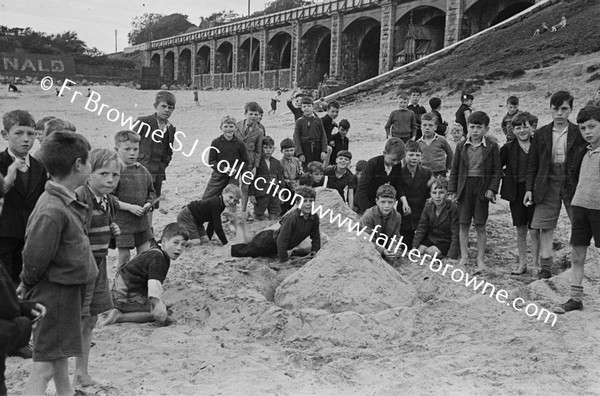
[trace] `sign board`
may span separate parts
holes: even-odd
[[[53,55],[25,53],[0,53],[0,75],[5,75],[22,77],[29,76],[45,76],[49,75],[53,76],[70,77],[74,77],[75,73],[74,61],[72,57],[67,55]]]

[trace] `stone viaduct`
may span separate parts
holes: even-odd
[[[301,87],[314,87],[325,79],[340,85],[351,85],[391,70],[397,62],[410,61],[438,50],[508,18],[529,7],[539,0],[334,0],[329,2],[307,6],[153,41],[126,50],[143,49],[143,65],[158,68],[163,81],[196,86],[269,88],[288,87],[296,80]]]

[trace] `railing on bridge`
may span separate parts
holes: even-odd
[[[214,38],[233,35],[272,27],[285,25],[289,24],[293,21],[304,21],[318,18],[329,15],[333,13],[346,11],[350,9],[354,10],[374,7],[379,5],[380,0],[335,0],[330,2],[311,5],[239,21],[211,28],[179,35],[163,39],[150,41],[150,49],[157,49],[175,45],[208,40]]]

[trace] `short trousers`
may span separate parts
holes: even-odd
[[[152,310],[149,299],[144,295],[140,293],[133,293],[129,291],[120,273],[116,274],[112,290],[112,295],[114,307],[120,311],[125,313],[134,312],[151,312]]]
[[[165,179],[165,175],[157,174],[153,174],[152,177],[153,184],[156,195],[156,197],[160,197],[162,192],[162,185]],[[155,210],[159,208],[159,202],[157,202],[154,206]]]
[[[254,207],[254,214],[256,217],[260,217],[264,215],[267,209],[269,213],[269,217],[279,217],[281,214],[281,206],[279,198],[270,195],[266,195],[261,197],[256,197],[256,204]]]
[[[526,190],[526,183],[518,183],[517,186],[516,197],[515,201],[509,203],[513,224],[513,226],[517,227],[524,226],[531,228],[531,226],[535,210],[535,205],[527,206],[524,205],[523,202]]]
[[[489,202],[486,198],[482,199],[478,196],[484,179],[480,177],[467,177],[465,188],[460,200],[458,202],[459,224],[466,225],[470,225],[472,219],[475,226],[485,225],[488,218],[489,210]]]
[[[107,273],[106,257],[99,258],[95,257],[96,264],[99,270],[98,274],[94,280],[86,284],[85,297],[82,309],[82,316],[85,317],[94,316],[107,311],[113,308],[112,301]]]
[[[274,236],[275,230],[270,229],[259,232],[248,244],[240,244],[232,245],[231,252],[232,257],[267,257],[275,255],[278,253],[277,244]]]
[[[561,202],[563,203],[570,219],[572,218],[570,200],[564,199],[564,193],[562,172],[556,169],[553,175],[551,170],[551,173],[547,181],[547,188],[546,193],[542,201],[536,204],[533,219],[531,223],[531,228],[536,229],[552,229],[556,228],[561,208]],[[557,165],[553,165],[554,170]]]
[[[600,210],[589,209],[577,206],[572,206],[572,220],[570,244],[574,246],[589,246],[593,236],[596,248],[600,248]]]
[[[126,235],[120,235],[116,237],[116,248],[127,248],[132,249],[137,247],[149,241],[154,238],[153,232],[150,228],[146,230],[138,233]]]
[[[33,361],[53,361],[73,357],[82,357],[82,329],[81,312],[84,301],[86,285],[64,285],[51,282],[47,280],[42,280],[31,289],[27,296],[28,300],[39,302],[47,308],[47,312],[33,331]]]
[[[189,234],[190,240],[196,239],[200,239],[201,236],[206,236],[206,232],[202,226],[198,227],[198,226],[191,212],[187,206],[178,213],[177,218],[177,223],[183,225],[187,230]]]
[[[203,195],[201,199],[206,200],[213,197],[221,195],[224,188],[229,184],[239,185],[239,181],[235,177],[220,173],[214,170],[210,178]]]
[[[442,241],[435,244],[427,238],[421,242],[421,245],[428,247],[434,246],[438,248],[443,256],[447,256],[450,246],[450,242]]]

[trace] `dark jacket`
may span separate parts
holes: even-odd
[[[153,132],[159,129],[156,113],[138,118],[139,123],[137,127],[140,136],[139,153],[138,161],[154,176],[159,175],[165,176],[165,171],[172,158],[173,151],[172,146],[174,139],[176,129],[173,125],[169,125],[166,132],[162,138],[159,138],[160,134],[157,132],[153,140]],[[161,140],[158,143],[154,140]],[[145,125],[143,123],[147,124],[149,128]]]
[[[411,209],[411,214],[402,216],[402,230],[415,230],[419,223],[423,209],[427,200],[430,196],[430,191],[427,185],[428,181],[432,178],[432,172],[429,168],[418,166],[415,173],[415,177],[413,178],[407,166],[403,166],[401,173],[401,181],[402,189],[405,193],[406,198]],[[397,208],[398,212],[402,214],[402,205],[399,200]]]
[[[573,173],[571,176],[571,184],[573,187],[573,195],[577,187],[583,159],[588,151],[588,145],[586,144],[581,146],[576,150],[574,154],[573,167]]]
[[[202,201],[194,201],[188,204],[187,206],[197,225],[202,225],[208,221],[206,232],[210,240],[215,232],[221,241],[225,246],[228,242],[222,226],[221,218],[221,214],[225,209],[225,205],[223,201],[222,195],[221,195]]]
[[[244,170],[249,170],[248,159],[248,152],[245,144],[239,140],[235,136],[230,140],[228,140],[222,135],[212,141],[211,144],[212,149],[210,150],[208,162],[213,169],[213,173],[221,173],[217,166],[220,161],[225,160],[230,167],[235,167],[235,171],[234,174],[236,174],[239,168],[243,164]]]
[[[428,238],[435,246],[442,242],[450,243],[450,247],[447,256],[450,258],[457,258],[459,254],[459,226],[457,205],[447,200],[438,217],[435,213],[435,204],[431,201],[427,202],[423,210],[413,241],[413,247],[418,248],[423,241]]]
[[[30,338],[32,325],[31,320],[31,311],[37,303],[29,301],[25,301],[19,302],[15,290],[13,283],[6,270],[3,263],[0,261],[0,355],[8,354],[27,345]]]
[[[534,203],[538,203],[542,201],[546,194],[548,183],[548,178],[552,162],[552,150],[553,138],[552,134],[553,122],[535,131],[532,141],[528,164],[527,184],[526,191],[532,191]],[[576,185],[572,184],[574,171],[574,155],[578,148],[587,145],[576,124],[569,122],[567,137],[567,150],[565,164],[566,174],[564,180],[565,193],[564,200],[571,200],[575,191]]]
[[[357,206],[361,213],[375,205],[375,201],[377,189],[382,185],[388,183],[396,189],[396,195],[397,199],[405,195],[400,182],[402,166],[401,162],[393,167],[389,175],[385,171],[384,156],[380,155],[369,160],[359,180],[355,200]]]
[[[330,165],[335,165],[336,163],[337,153],[343,150],[349,150],[349,140],[347,137],[343,137],[339,132],[332,135],[329,141],[333,141],[334,145],[332,148],[332,152],[330,158]]]
[[[0,237],[18,238],[23,239],[25,236],[25,232],[28,219],[44,190],[47,179],[47,172],[40,162],[31,156],[30,157],[29,179],[26,187],[23,181],[21,172],[17,170],[17,177],[12,188],[5,194],[4,201],[4,209],[0,215]],[[14,162],[7,149],[0,153],[0,172],[5,177],[9,166]]]
[[[438,110],[433,110],[430,112],[436,116],[438,120],[437,125],[436,132],[438,135],[445,136],[447,130],[448,124],[444,121],[443,120],[441,114]]]
[[[500,150],[501,164],[503,171],[502,183],[500,191],[501,198],[511,202],[515,201],[517,197],[517,192],[519,161],[520,155],[519,151],[521,150],[517,139],[516,139],[502,146]]]
[[[487,145],[483,147],[483,169],[484,175],[480,190],[478,193],[478,199],[485,200],[485,192],[488,190],[498,193],[502,173],[501,169],[500,154],[497,143],[493,140],[484,136]],[[456,199],[461,199],[466,184],[468,172],[468,147],[465,147],[466,140],[457,145],[450,175],[448,192],[452,193],[456,193]]]
[[[267,193],[271,179],[275,186],[281,186],[285,179],[283,173],[283,168],[279,160],[272,157],[270,159],[270,167],[267,166],[265,157],[261,157],[257,167],[254,183],[251,183],[249,195],[253,195],[256,197],[263,197],[267,195],[274,196],[274,192],[276,191],[276,187],[272,187],[268,195]],[[259,178],[262,178],[266,181],[259,180]]]
[[[284,216],[280,221],[282,226],[273,233],[277,245],[278,255],[280,262],[284,262],[289,259],[288,250],[293,249],[308,237],[311,237],[311,252],[315,252],[319,251],[321,247],[321,243],[319,225],[319,217],[315,215],[310,214],[306,216],[298,209],[289,214]]]

